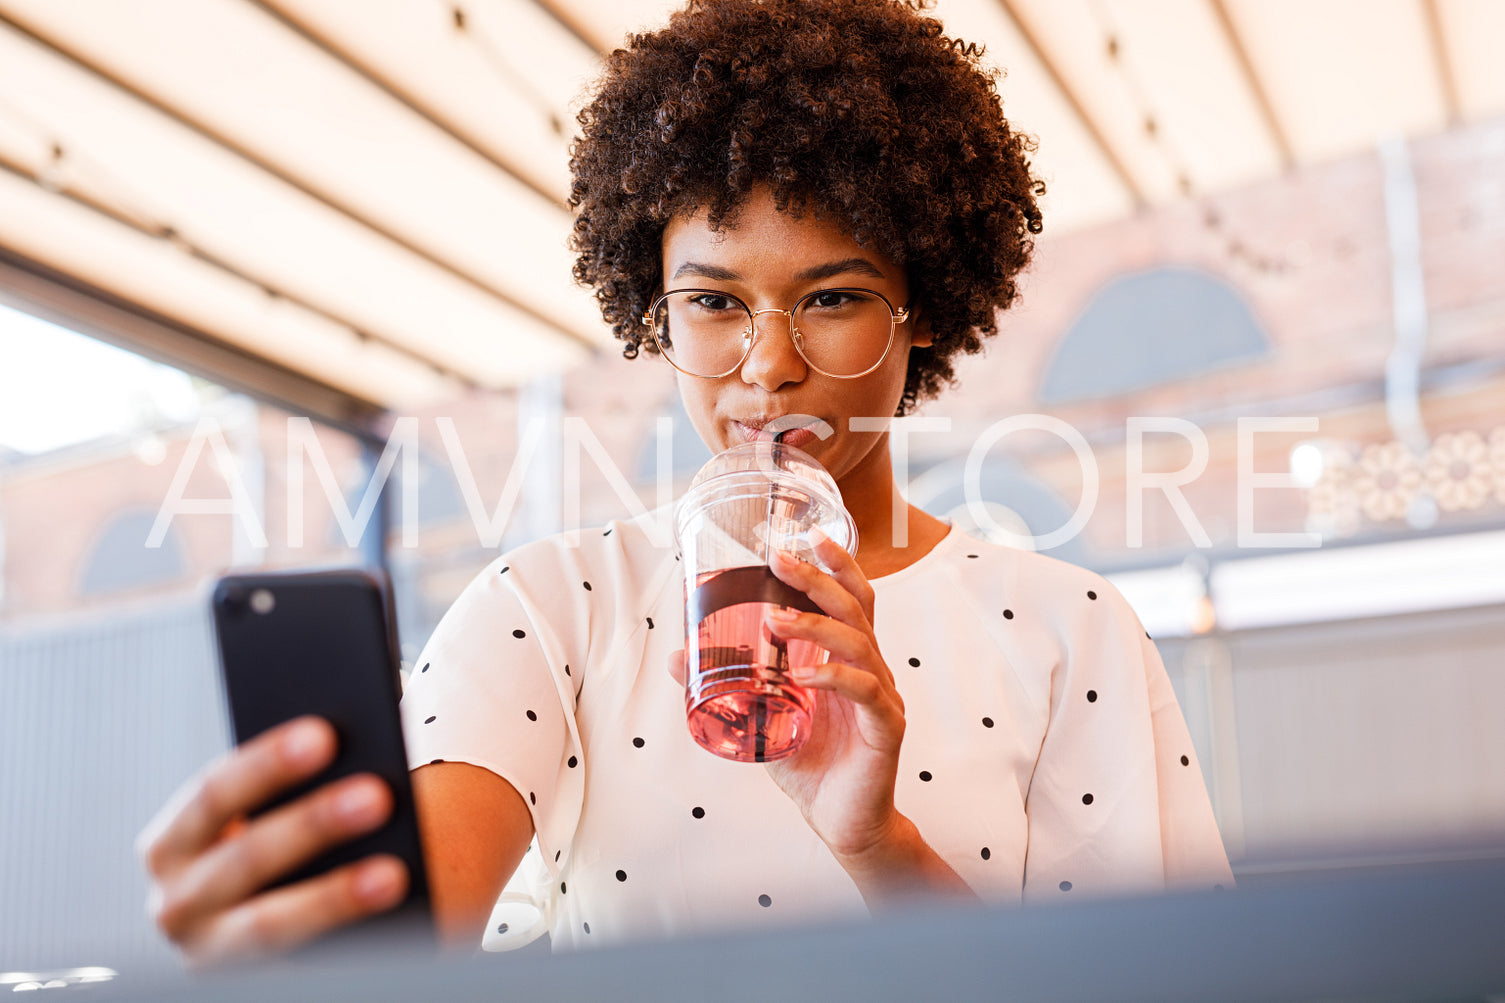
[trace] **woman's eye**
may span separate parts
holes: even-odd
[[[812,296],[809,302],[811,306],[823,309],[832,309],[841,307],[846,305],[855,298],[848,293],[835,291],[823,291]]]
[[[693,304],[707,311],[720,311],[734,309],[734,302],[730,297],[711,294],[699,294],[690,299]]]

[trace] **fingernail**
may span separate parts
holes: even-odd
[[[401,891],[404,875],[402,866],[398,861],[388,858],[379,858],[365,863],[356,875],[354,889],[357,896],[369,904],[381,904],[393,900]]]
[[[799,558],[793,552],[785,550],[778,550],[774,552],[775,558],[784,564],[790,567],[796,567],[801,563]]]
[[[808,681],[814,678],[816,674],[816,667],[810,666],[792,666],[789,670],[791,677],[798,681]]]
[[[336,796],[334,806],[337,813],[348,823],[358,825],[366,825],[374,823],[380,819],[382,812],[381,800],[378,791],[369,783],[359,783],[340,791]]]
[[[282,751],[287,760],[296,766],[313,766],[323,758],[326,749],[325,734],[317,724],[311,721],[305,721],[295,726],[283,740]]]
[[[766,614],[769,619],[775,620],[781,622],[791,622],[798,618],[798,612],[791,609],[780,607],[773,607],[768,609]]]

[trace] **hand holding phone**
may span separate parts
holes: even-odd
[[[301,718],[275,727],[229,752],[182,786],[140,834],[137,848],[149,874],[148,910],[159,929],[181,949],[190,967],[200,968],[292,950],[360,919],[393,908],[407,895],[408,875],[400,859],[380,854],[290,886],[267,891],[267,885],[330,847],[383,825],[391,810],[391,796],[385,785],[368,775],[327,786],[253,819],[249,815],[274,795],[315,776],[335,759],[336,739],[331,725],[319,718]]]
[[[359,571],[229,577],[216,584],[213,607],[236,749],[206,770],[161,811],[141,837],[142,854],[153,879],[152,908],[160,927],[196,964],[286,950],[362,918],[393,909],[402,929],[429,936],[428,894],[396,708],[399,682],[383,583]]]

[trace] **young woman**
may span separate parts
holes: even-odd
[[[887,432],[870,420],[904,413],[948,384],[957,353],[977,351],[1011,301],[1040,223],[1024,139],[1012,131],[975,49],[944,37],[938,23],[893,0],[700,0],[611,57],[573,153],[577,278],[593,286],[629,357],[644,351],[672,364],[688,415],[713,451],[819,418],[832,434],[798,436],[832,475],[859,530],[856,558],[827,542],[813,564],[775,555],[772,571],[824,610],[767,620],[772,633],[815,641],[833,652],[828,664],[794,670],[818,694],[814,737],[794,756],[765,766],[722,761],[697,747],[685,728],[682,684],[683,598],[677,555],[636,521],[522,546],[482,571],[444,617],[415,666],[402,709],[439,928],[451,943],[474,947],[505,884],[539,903],[556,947],[865,914],[929,893],[1007,902],[1180,886],[1212,888],[1232,880],[1189,739],[1156,649],[1121,596],[1100,577],[1051,559],[979,542],[902,501],[893,478]],[[143,839],[158,924],[196,962],[285,948],[399,901],[407,878],[395,860],[376,858],[270,893],[258,889],[324,848],[382,823],[390,797],[371,777],[334,784],[248,824],[244,816],[276,791],[317,772],[334,754],[329,726],[303,719],[253,740],[213,766],[160,815]]]

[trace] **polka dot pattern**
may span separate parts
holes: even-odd
[[[1070,809],[1074,797],[1091,810],[1080,812],[1053,807],[1059,830],[1049,833],[1059,846],[1096,830],[1105,812],[1137,811],[1132,798],[1119,788],[1128,775],[1121,766],[1146,751],[1126,748],[1103,760],[1098,749],[1085,759],[1092,732],[1121,737],[1123,718],[1143,712],[1145,678],[1155,681],[1140,659],[1152,659],[1153,648],[1138,645],[1131,617],[1125,630],[1123,603],[1111,592],[1102,596],[1081,573],[1028,564],[1036,559],[1007,557],[989,551],[989,564],[970,564],[983,556],[954,546],[944,558],[948,577],[910,575],[905,590],[878,582],[877,593],[896,609],[896,597],[927,609],[930,616],[909,632],[878,625],[882,654],[915,670],[930,664],[930,671],[902,676],[906,705],[913,717],[904,748],[910,762],[942,767],[940,774],[909,764],[909,775],[925,786],[926,798],[915,798],[915,805],[943,805],[915,811],[916,824],[948,848],[947,857],[985,898],[1007,886],[1016,889],[1023,862],[1009,817],[1019,811],[1017,804],[979,806],[977,772],[984,761],[993,772],[1015,754],[1017,744],[1036,741],[1043,727],[1076,729],[1044,747],[1058,758],[1052,765],[1055,778],[1076,776],[1091,782],[1095,792],[1083,793],[1080,786],[1038,785],[1034,798],[1047,797]],[[667,731],[663,720],[644,716],[638,701],[645,691],[637,684],[604,688],[597,696],[603,705],[586,709],[608,724],[590,729],[591,740],[603,745],[586,768],[575,728],[561,730],[554,700],[558,698],[567,717],[575,708],[569,686],[556,689],[546,673],[540,682],[536,674],[510,707],[513,715],[520,707],[531,728],[504,728],[514,746],[553,743],[547,760],[514,773],[532,811],[540,843],[555,845],[555,896],[569,895],[566,879],[583,883],[571,896],[571,909],[560,910],[552,934],[565,940],[590,934],[593,928],[579,913],[588,911],[613,934],[635,928],[634,909],[644,909],[642,897],[677,888],[675,875],[658,873],[652,865],[668,858],[642,854],[641,838],[623,833],[620,812],[576,824],[592,827],[590,842],[582,835],[571,842],[571,830],[556,821],[561,812],[577,812],[582,781],[589,791],[598,791],[602,778],[627,780],[623,789],[637,793],[639,784],[662,790],[665,779],[676,784],[676,757],[703,755],[690,744],[681,713],[671,718],[675,730]],[[648,581],[631,561],[637,532],[624,523],[622,537],[611,545],[612,562],[572,554],[562,574],[530,562],[526,585],[539,588],[538,609],[573,611],[588,608],[574,637],[565,613],[557,623],[546,613],[550,628],[547,646],[532,642],[499,652],[468,651],[453,627],[433,654],[445,661],[433,701],[424,704],[432,662],[418,659],[424,682],[414,686],[408,720],[433,724],[442,716],[447,724],[428,729],[429,743],[448,742],[450,733],[460,731],[456,720],[476,721],[475,713],[455,714],[457,694],[475,693],[493,680],[466,688],[466,675],[496,671],[497,663],[518,663],[531,670],[527,660],[557,650],[567,658],[602,651],[602,665],[592,665],[593,676],[612,680],[618,654],[595,647],[595,636],[584,631],[607,631],[642,647],[642,663],[625,663],[661,689],[664,672],[647,671],[670,648],[684,645],[677,616],[666,631],[656,632],[657,620],[669,616],[681,597],[664,598],[670,591],[635,608],[618,600],[626,591],[615,562],[625,555],[626,582]],[[703,782],[669,789],[668,818],[659,818],[654,831],[670,839],[658,852],[692,853],[697,841],[733,839],[741,808],[727,811],[729,790]],[[1030,875],[1071,874],[1071,880],[1057,879],[1058,894],[1070,892],[1075,881],[1086,881],[1091,895],[1114,884],[1115,876],[1102,873],[1090,853],[1070,851],[1036,861],[1034,842],[1030,843]],[[771,887],[785,888],[786,871],[777,867],[769,872],[752,865],[727,886],[738,894],[723,897],[727,914],[772,908]],[[497,637],[497,627],[521,641],[545,626],[522,611],[511,590],[500,590],[487,598],[490,621],[476,636]],[[990,611],[956,595],[956,583],[964,581],[982,597],[1028,596],[1027,616],[1017,616],[1015,608],[990,607],[1010,625],[1001,631],[988,619]],[[1189,767],[1190,756],[1173,752],[1176,745],[1187,745],[1185,737],[1155,746],[1151,762],[1165,763],[1168,756]],[[796,901],[781,890],[781,914],[799,916],[807,898],[802,884]],[[486,750],[450,745],[431,749],[472,761]],[[572,848],[572,862],[606,860],[583,870],[562,868],[562,848]],[[560,751],[569,770],[582,770],[554,788]],[[1026,895],[1050,891],[1050,879],[1026,879]],[[651,580],[670,580],[676,592],[679,586],[678,567],[659,565],[663,572]],[[630,743],[633,750],[645,750],[652,738],[656,753],[631,758],[618,743]],[[560,660],[546,666],[547,671],[573,677],[573,665]],[[632,889],[626,889],[628,871],[610,866],[614,854],[618,863],[634,863]],[[679,921],[676,917],[643,916],[652,927]],[[1111,809],[1094,808],[1098,790],[1110,798]],[[1072,661],[1074,649],[1091,652],[1092,662]],[[1038,573],[1022,577],[1011,573],[1021,563]],[[963,578],[950,574],[965,560],[971,565]],[[958,658],[958,651],[980,652],[981,659]],[[1010,576],[993,581],[995,567],[1011,571]],[[812,875],[812,890],[822,895],[819,877]],[[1066,688],[1067,706],[1060,706],[1060,683]],[[1210,888],[1218,875],[1208,874],[1201,887]],[[1174,775],[1178,784],[1197,771]],[[1029,798],[1028,775],[1019,790]],[[516,766],[499,754],[490,760]],[[509,925],[502,923],[495,930],[505,936]],[[667,561],[669,554],[659,551],[655,560]],[[961,820],[958,805],[970,806]],[[1106,839],[1121,839],[1116,828]],[[663,809],[661,798],[649,802]],[[634,618],[643,624],[634,632]]]

